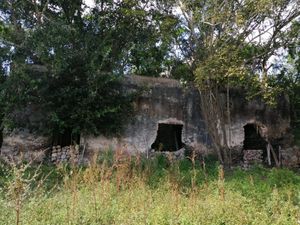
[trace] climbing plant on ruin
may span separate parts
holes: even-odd
[[[244,1],[223,1],[219,0],[199,1],[179,0],[174,3],[180,11],[180,15],[185,39],[188,44],[186,50],[189,61],[202,97],[202,106],[203,114],[215,148],[218,153],[220,161],[226,164],[230,164],[230,152],[228,144],[230,140],[230,106],[230,87],[236,86],[245,89],[249,97],[260,97],[273,106],[276,102],[276,98],[283,90],[279,85],[272,85],[274,78],[272,70],[278,65],[271,59],[286,49],[297,40],[297,36],[290,34],[290,25],[298,20],[300,13],[297,1],[269,1],[265,0],[255,1],[250,0]]]

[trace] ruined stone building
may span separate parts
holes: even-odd
[[[205,155],[214,153],[211,147],[210,139],[201,112],[199,93],[196,88],[183,86],[179,81],[165,78],[155,78],[136,76],[130,76],[125,79],[124,88],[129,91],[143,89],[142,93],[134,103],[135,115],[126,126],[121,136],[113,138],[101,136],[96,137],[81,134],[80,141],[81,151],[76,148],[75,157],[87,158],[92,154],[107,149],[123,148],[132,153],[139,152],[148,154],[152,151],[171,151],[175,152],[188,146]],[[281,163],[287,166],[299,166],[299,149],[291,148],[292,138],[290,131],[289,103],[287,98],[281,97],[276,108],[271,108],[258,99],[247,101],[242,90],[231,90],[231,123],[228,128],[232,138],[229,145],[237,158],[244,161],[259,160],[263,163],[267,161],[268,143],[272,145],[274,151]],[[42,160],[47,156],[40,151],[48,147],[52,152],[52,160],[68,160],[71,156],[72,148],[68,147],[61,150],[47,146],[48,141],[47,137],[43,137],[23,131],[4,135],[1,151],[2,158],[9,155],[18,156],[21,152],[25,157]]]

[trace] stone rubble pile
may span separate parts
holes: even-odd
[[[152,157],[152,158],[157,156],[162,155],[169,159],[176,160],[183,160],[185,157],[185,153],[186,149],[184,148],[182,148],[178,150],[173,152],[167,151],[155,151],[153,148],[150,152],[150,157]]]
[[[251,165],[258,164],[262,164],[263,162],[263,150],[244,150],[243,159],[244,167],[249,167]]]
[[[51,162],[55,164],[65,163],[69,163],[68,162],[77,164],[79,161],[80,156],[79,147],[78,145],[74,146],[68,146],[64,147],[58,146],[54,146],[52,147],[51,156]]]
[[[280,153],[281,155],[281,162],[282,166],[290,168],[299,168],[300,166],[300,147],[295,146],[290,148],[285,149],[281,149]]]

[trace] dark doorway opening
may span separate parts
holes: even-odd
[[[256,125],[254,124],[247,124],[244,128],[245,137],[244,142],[244,150],[266,150],[267,142],[261,136]]]
[[[62,147],[78,144],[79,146],[80,142],[80,135],[78,134],[73,134],[71,130],[67,130],[63,133],[57,133],[53,135],[52,144],[54,146],[58,146],[58,145]]]
[[[151,148],[156,150],[157,151],[176,151],[182,148],[184,145],[182,142],[182,133],[183,125],[173,124],[168,124],[160,123],[158,127],[157,136],[155,141],[151,146]]]
[[[260,134],[258,128],[256,124],[247,124],[244,128],[245,137],[244,142],[244,147],[243,145],[244,150],[262,150],[262,162],[266,165],[268,165],[268,156],[267,147],[268,143]],[[273,166],[275,162],[270,152],[269,158],[271,165]]]

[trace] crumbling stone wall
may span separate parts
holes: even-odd
[[[271,107],[265,104],[262,100],[257,98],[250,101],[247,100],[243,90],[239,89],[232,89],[230,93],[231,95],[231,120],[230,129],[227,128],[231,133],[232,138],[229,144],[229,146],[237,148],[242,149],[243,145],[243,142],[245,138],[244,133],[244,127],[248,124],[253,124],[257,126],[258,131],[263,138],[267,141],[269,141],[273,144],[279,145],[283,148],[286,148],[290,146],[292,142],[292,136],[290,132],[290,116],[289,101],[286,96],[280,96],[277,101],[278,103],[276,107]]]
[[[40,163],[46,161],[50,161],[55,164],[66,163],[68,162],[78,164],[81,158],[79,146],[67,146],[63,147],[59,146],[50,146],[49,139],[46,137],[39,136],[31,133],[27,130],[16,130],[10,134],[5,136],[2,147],[0,153],[1,158],[8,162],[15,162],[17,163],[23,161],[29,162]]]
[[[80,157],[79,146],[77,145],[75,146],[67,146],[63,147],[59,146],[53,146],[51,150],[51,154],[50,159],[51,157],[51,162],[55,164],[68,163],[78,164],[80,159]]]
[[[135,112],[135,116],[127,126],[121,137],[117,141],[118,144],[124,146],[131,152],[140,152],[147,153],[154,142],[156,138],[159,124],[162,123],[167,124],[182,125],[182,142],[186,145],[192,146],[203,152],[208,152],[207,147],[210,143],[204,120],[201,115],[199,92],[195,88],[182,86],[179,81],[170,79],[135,76],[127,77],[124,86],[129,91],[136,91],[143,89],[142,93],[134,104]],[[107,143],[111,142],[103,137],[94,137],[82,135],[82,139],[81,143],[85,143],[89,149],[99,150],[104,146],[98,142]],[[116,146],[116,139],[111,139],[112,145]]]
[[[0,150],[0,157],[7,161],[16,161],[14,162],[22,161],[33,162],[31,161],[38,162],[43,162],[45,158],[46,154],[45,150],[49,145],[48,138],[43,136],[36,135],[31,133],[27,130],[16,130],[12,133],[4,135],[2,146]]]
[[[244,150],[243,159],[243,166],[247,168],[248,168],[252,165],[258,164],[262,164],[263,162],[263,150]]]
[[[199,91],[193,86],[183,86],[179,81],[165,78],[156,78],[136,76],[130,76],[125,78],[123,88],[129,92],[139,91],[142,90],[141,94],[134,103],[135,114],[131,121],[127,124],[123,133],[119,137],[92,136],[81,134],[80,143],[86,149],[85,154],[85,158],[102,150],[122,148],[127,150],[132,153],[139,152],[148,154],[151,153],[151,146],[155,141],[157,134],[159,124],[167,124],[182,125],[182,143],[188,146],[203,154],[215,153],[210,149],[211,143],[201,112]],[[243,148],[243,144],[245,137],[244,130],[244,126],[248,124],[253,124],[257,125],[260,134],[266,141],[270,141],[274,145],[281,146],[282,152],[291,145],[290,127],[289,106],[288,100],[285,96],[281,96],[278,100],[278,104],[276,108],[269,107],[259,99],[247,101],[242,89],[230,89],[231,120],[231,124],[227,124],[227,132],[230,132],[231,139],[228,144],[236,153],[240,155],[242,161]],[[18,134],[14,133],[4,136],[3,145],[1,151],[3,155],[20,153],[18,149],[24,149],[27,158],[33,158],[29,155],[50,145],[46,138],[34,136],[25,132],[25,137],[20,138],[24,131]],[[55,147],[51,157],[55,163],[69,159],[69,150],[58,150]],[[294,151],[287,151],[283,155],[283,159],[295,161],[291,155]],[[32,114],[29,115],[38,123],[38,119]]]
[[[285,149],[281,149],[280,151],[281,159],[281,165],[284,167],[295,168],[299,168],[300,166],[300,147],[296,146],[292,147],[290,147]]]
[[[192,86],[186,87],[182,86],[179,81],[169,79],[132,76],[127,78],[124,85],[128,91],[134,91],[142,88],[145,90],[135,103],[135,116],[132,121],[128,124],[126,129],[122,136],[117,140],[103,137],[97,137],[83,136],[82,143],[85,143],[90,149],[99,150],[106,146],[120,145],[125,146],[131,151],[148,152],[152,144],[155,140],[157,133],[159,123],[183,125],[182,138],[183,143],[190,146],[204,154],[212,153],[210,146],[210,139],[201,112],[199,91]],[[247,100],[243,90],[239,89],[230,89],[231,123],[226,125],[227,137],[231,137],[228,144],[233,150],[237,154],[243,155],[243,143],[245,138],[244,127],[248,124],[256,124],[261,135],[265,140],[285,148],[291,144],[289,108],[288,100],[285,96],[281,96],[278,100],[278,104],[276,108],[269,107],[259,99]],[[224,91],[224,99],[227,96]]]

